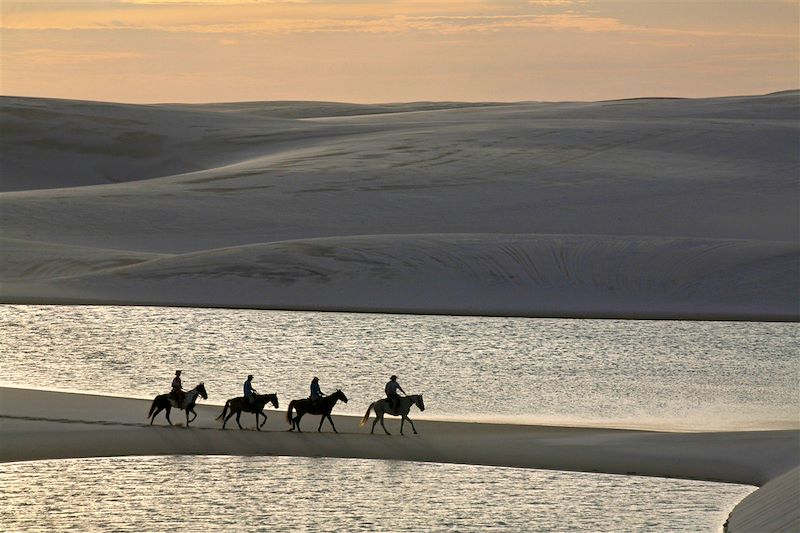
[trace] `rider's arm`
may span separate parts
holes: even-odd
[[[403,390],[401,386],[400,387],[398,383],[398,387],[397,387],[399,391],[401,391],[405,396],[406,394],[404,390]]]

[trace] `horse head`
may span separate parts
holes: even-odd
[[[417,394],[415,400],[415,404],[419,409],[420,411],[424,411],[425,407],[422,394],[418,395]]]
[[[339,389],[337,389],[333,396],[338,399],[347,404],[348,400],[344,393]]]
[[[279,404],[278,400],[277,393],[275,393],[269,395],[269,402],[277,409],[279,408]]]
[[[203,382],[202,382],[196,386],[198,387],[195,387],[195,390],[201,395],[204,400],[208,400],[208,396]]]

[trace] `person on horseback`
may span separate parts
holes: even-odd
[[[389,400],[391,408],[394,412],[397,408],[400,397],[399,398],[398,390],[405,395],[407,394],[405,392],[397,381],[397,375],[392,375],[387,383],[385,387],[385,392],[388,400]]]
[[[170,397],[175,400],[177,406],[179,407],[183,404],[185,397],[185,393],[182,387],[181,377],[181,370],[175,370],[175,376],[173,379],[171,388]]]
[[[311,383],[310,388],[310,398],[314,407],[317,408],[320,399],[326,395],[321,391],[319,383],[319,377],[314,376]]]
[[[255,401],[255,395],[259,393],[255,390],[252,385],[253,375],[248,375],[247,379],[243,385],[243,395],[246,401],[251,404]]]

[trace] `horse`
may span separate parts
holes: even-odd
[[[347,404],[348,400],[342,390],[337,390],[334,394],[320,398],[316,403],[309,398],[293,400],[289,403],[286,417],[287,421],[292,426],[289,431],[296,429],[301,432],[299,424],[302,417],[306,414],[322,415],[318,430],[320,433],[323,422],[326,418],[329,420],[334,432],[338,433],[330,414],[337,401],[340,400]],[[297,412],[297,416],[293,418],[291,413],[294,408]]]
[[[267,403],[271,403],[277,409],[279,406],[277,394],[255,394],[252,402],[247,401],[245,397],[238,397],[227,400],[223,410],[216,420],[224,419],[222,429],[225,429],[226,422],[236,413],[236,422],[240,429],[243,429],[240,423],[240,416],[243,411],[256,414],[256,429],[260,431],[262,426],[267,422],[267,415],[262,411]],[[264,421],[259,425],[260,416],[264,416]],[[230,408],[230,413],[227,412]]]
[[[203,400],[209,398],[202,382],[194,388],[186,392],[183,404],[182,406],[173,405],[170,394],[164,394],[156,396],[151,405],[148,415],[151,426],[156,416],[161,410],[165,410],[165,414],[168,422],[172,425],[169,415],[173,406],[185,410],[186,414],[186,427],[188,428],[191,421],[195,419],[197,415],[194,409],[198,396],[202,396]],[[189,417],[190,411],[194,415],[190,421]]]
[[[416,405],[423,412],[425,408],[422,394],[400,397],[397,401],[397,408],[392,410],[389,398],[381,399],[370,404],[366,413],[359,423],[362,428],[367,422],[371,411],[374,410],[376,418],[373,422],[371,433],[372,434],[379,420],[387,436],[392,434],[386,429],[384,422],[384,415],[388,414],[401,417],[400,433],[403,435],[404,422],[408,420],[412,427],[414,434],[417,434],[413,421],[407,416],[412,405]]]

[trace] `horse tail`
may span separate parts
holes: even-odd
[[[369,418],[370,414],[374,407],[375,403],[376,402],[372,402],[369,406],[363,418],[360,420],[359,425],[360,427],[364,426],[367,422]]]
[[[286,421],[291,424],[292,420],[292,416],[291,416],[293,408],[294,408],[295,400],[291,400],[288,406],[286,416]]]
[[[150,418],[155,410],[156,410],[156,406],[158,398],[157,396],[153,401],[151,405],[150,409],[148,413],[147,418]]]
[[[216,416],[216,420],[219,420],[225,417],[230,406],[230,400],[227,400],[223,410],[221,414],[217,417]]]

